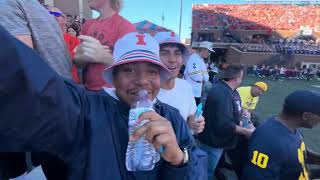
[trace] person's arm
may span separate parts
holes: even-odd
[[[70,154],[81,150],[77,144],[82,140],[84,125],[82,108],[85,102],[81,97],[81,90],[74,84],[66,82],[55,72],[33,51],[22,43],[11,36],[0,26],[0,50],[0,77],[1,81],[0,88],[0,114],[1,118],[0,125],[0,152],[19,152],[32,151],[30,152],[45,151],[51,153],[67,161],[74,157]],[[79,150],[75,149],[77,146]]]
[[[215,121],[216,125],[214,129],[215,132],[221,136],[229,136],[232,134],[236,133],[242,135],[244,135],[249,138],[254,130],[255,130],[254,126],[251,124],[249,128],[244,128],[236,124],[234,120],[234,110],[233,101],[231,97],[229,97],[228,93],[221,92],[217,92],[217,94],[210,93],[208,96],[208,104],[206,108],[208,108],[207,113],[212,114],[216,114],[216,116],[212,115],[210,116],[209,114],[209,118],[216,118],[211,121]],[[215,106],[216,108],[216,113],[212,110],[210,110],[210,106]],[[207,118],[206,115],[205,118]]]
[[[0,5],[0,25],[1,25],[11,34],[31,48],[33,48],[33,43],[31,35],[31,32],[28,26],[28,22],[24,9],[20,3],[16,1],[6,0],[4,0]],[[29,2],[32,3],[34,2]]]
[[[320,165],[320,153],[315,152],[311,150],[310,150],[308,147],[306,152],[307,154],[307,162],[305,163],[310,164]]]
[[[255,129],[255,128],[252,123],[251,123],[249,127],[248,128],[244,128],[240,126],[236,125],[236,130],[234,131],[238,134],[243,135],[248,138],[250,138],[250,137],[254,131]]]
[[[236,130],[236,125],[233,120],[233,107],[232,98],[228,97],[227,93],[226,93],[216,90],[209,93],[207,99],[204,114],[204,116],[206,120],[214,122],[215,124],[216,125],[212,127],[214,132],[220,136],[230,136],[230,134],[234,134]],[[211,109],[211,107],[215,107],[215,110]]]

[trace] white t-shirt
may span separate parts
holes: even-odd
[[[196,110],[196,104],[193,93],[191,85],[186,81],[182,79],[176,78],[175,81],[175,86],[174,88],[169,90],[163,89],[161,88],[157,97],[160,101],[178,109],[184,120],[187,120],[187,117],[194,114]]]

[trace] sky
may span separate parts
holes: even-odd
[[[162,26],[162,14],[164,14],[164,19],[163,26],[168,29],[172,30],[177,33],[179,33],[180,7],[180,0],[124,0],[124,6],[120,13],[124,17],[130,21],[130,22],[135,23],[142,21],[147,20],[156,24]],[[269,0],[182,0],[183,4],[181,35],[182,39],[186,38],[190,38],[191,34],[192,7],[192,4],[206,3],[221,4],[244,4],[247,2],[253,1],[263,3]],[[278,0],[270,0],[270,3],[283,3],[291,1],[298,3],[299,2],[305,2],[302,0],[288,0],[276,2]],[[98,14],[94,12],[94,17],[98,17]]]
[[[131,22],[134,23],[142,21],[147,20],[156,24],[162,26],[162,14],[164,14],[164,19],[163,26],[178,33],[179,33],[180,8],[180,0],[124,0],[124,6],[120,14]],[[243,0],[221,0],[218,2],[218,0],[183,0],[182,24],[181,29],[181,37],[182,39],[186,38],[190,38],[191,30],[192,8],[192,4],[202,3],[240,3],[245,1]],[[98,15],[94,13],[94,17]]]

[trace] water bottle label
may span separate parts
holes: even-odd
[[[132,126],[136,124],[139,119],[139,117],[142,113],[150,111],[154,111],[153,110],[152,108],[134,108],[136,109],[131,109],[129,113],[129,126]]]
[[[249,123],[250,117],[246,116],[243,116],[242,119],[243,124],[242,127],[247,128],[249,127]]]

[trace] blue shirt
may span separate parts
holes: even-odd
[[[293,133],[286,127],[278,121],[273,117],[257,128],[250,139],[248,152],[249,154],[249,158],[244,171],[242,179],[245,180],[259,180],[261,179],[266,180],[270,179],[275,180],[297,180],[308,179],[308,173],[306,169],[305,163],[306,155],[305,157],[306,151],[305,145],[302,139],[301,133],[297,130]]]

